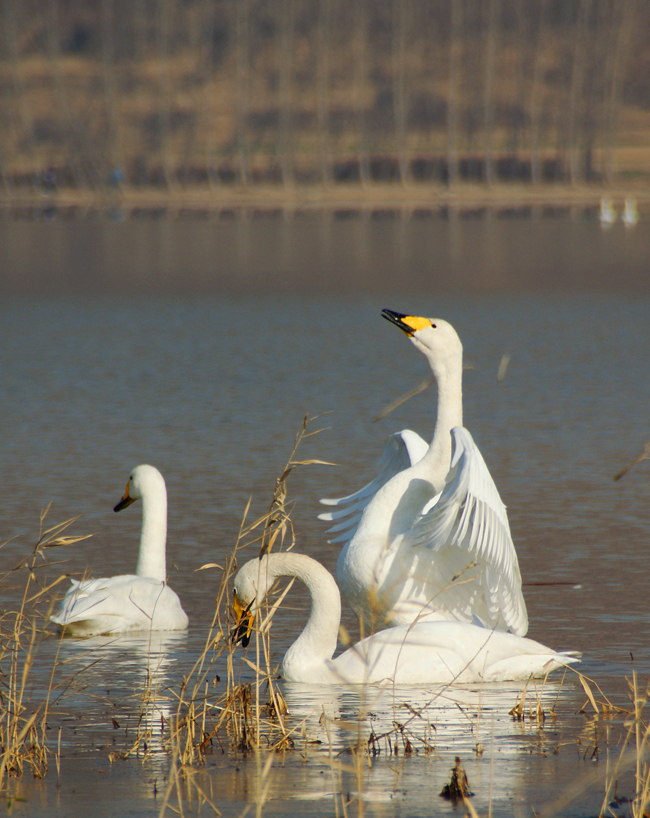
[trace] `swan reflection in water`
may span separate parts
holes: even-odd
[[[406,795],[407,788],[424,786],[422,764],[429,758],[433,766],[427,766],[428,796],[439,794],[458,755],[467,768],[472,788],[498,802],[511,801],[517,792],[530,785],[531,755],[551,757],[558,742],[558,730],[564,730],[567,703],[572,715],[578,709],[574,674],[568,671],[566,677],[521,683],[428,687],[389,686],[385,687],[319,686],[283,682],[282,687],[293,726],[303,722],[294,746],[320,750],[337,771],[350,766],[349,753],[358,746],[372,756],[395,763],[369,766],[362,799],[369,801],[381,801]],[[335,798],[341,784],[337,775],[313,777],[294,797],[309,800]],[[400,766],[401,783],[397,789],[386,777],[397,761],[406,756],[421,760],[414,765]],[[555,707],[564,715],[554,721]]]
[[[301,734],[309,744],[320,743],[338,753],[367,740],[371,754],[411,752],[476,752],[479,744],[484,750],[494,738],[511,739],[499,747],[499,753],[518,753],[527,747],[527,736],[552,718],[552,712],[562,693],[570,695],[574,680],[553,679],[544,681],[532,680],[528,683],[504,683],[479,685],[419,686],[330,686],[283,683],[282,687],[293,724],[304,723]]]
[[[167,737],[169,719],[176,712],[177,700],[168,689],[175,685],[173,672],[178,660],[186,656],[187,632],[151,631],[153,632],[61,640],[59,662],[65,668],[69,682],[60,695],[60,700],[74,698],[75,717],[74,731],[87,733],[96,746],[98,740],[106,741],[106,730],[117,750],[126,751],[140,743],[139,751],[166,759],[160,752]]]

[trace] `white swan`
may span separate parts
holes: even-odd
[[[305,583],[311,596],[311,611],[307,624],[298,638],[287,651],[281,664],[281,675],[286,681],[313,684],[371,684],[385,681],[408,685],[513,681],[545,676],[549,672],[577,661],[577,654],[570,652],[558,653],[530,639],[465,623],[445,621],[418,623],[386,629],[364,639],[334,659],[340,620],[341,603],[338,588],[332,576],[320,563],[305,555],[282,551],[249,561],[237,573],[234,584],[235,613],[238,619],[237,635],[249,634],[255,614],[278,577],[294,577]]]
[[[609,228],[617,221],[618,215],[613,205],[611,198],[607,197],[602,197],[600,204],[600,211],[599,218],[602,228]]]
[[[517,557],[511,538],[506,511],[489,472],[469,432],[462,428],[462,345],[453,327],[444,320],[407,316],[386,309],[381,314],[405,332],[416,347],[426,355],[438,385],[438,405],[434,435],[430,445],[408,430],[389,438],[378,477],[354,495],[320,502],[338,507],[318,517],[336,523],[329,531],[340,535],[334,540],[346,542],[337,560],[337,577],[344,599],[367,624],[375,627],[410,623],[423,617],[479,624],[491,629],[508,630],[522,637],[527,632],[528,621]]]
[[[149,465],[139,465],[132,471],[122,500],[113,509],[118,512],[138,499],[142,499],[143,509],[139,555],[135,574],[81,581],[72,580],[72,586],[63,599],[59,611],[50,619],[64,628],[67,635],[82,636],[148,630],[185,630],[189,622],[177,595],[166,585],[166,559],[167,497],[164,479],[157,469]]]
[[[635,227],[639,220],[639,216],[636,199],[632,197],[628,197],[625,199],[624,210],[621,216],[621,221],[625,224],[626,228],[630,228]]]

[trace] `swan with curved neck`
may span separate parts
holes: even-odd
[[[335,523],[330,532],[344,532],[334,539],[345,543],[337,562],[337,576],[344,599],[367,622],[379,627],[410,623],[423,618],[465,622],[525,635],[528,623],[517,557],[510,533],[506,511],[488,470],[469,432],[463,426],[462,386],[463,346],[454,328],[444,320],[419,317],[383,310],[382,316],[402,330],[427,360],[437,384],[438,396],[434,433],[429,445],[408,429],[391,437],[386,445],[378,477],[352,496],[320,501],[337,509],[318,516]]]
[[[334,659],[341,611],[340,596],[335,580],[321,564],[306,555],[282,552],[249,561],[237,573],[234,584],[235,609],[240,621],[240,632],[250,629],[251,622],[276,580],[281,577],[295,577],[306,585],[311,598],[311,611],[306,625],[300,635],[287,651],[281,664],[281,674],[285,681],[314,684],[371,684],[383,682],[402,684],[446,684],[454,682],[504,681],[527,680],[532,676],[543,677],[549,672],[579,660],[575,653],[559,653],[532,640],[466,623],[443,621],[427,621],[382,630],[363,640]]]
[[[188,624],[188,619],[177,596],[166,583],[167,492],[163,477],[155,467],[143,463],[132,471],[123,497],[113,510],[119,512],[141,498],[143,507],[139,554],[135,574],[81,581],[72,580],[72,586],[62,601],[59,611],[50,618],[65,629],[66,634],[80,636],[143,630],[184,630]]]

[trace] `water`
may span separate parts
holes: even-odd
[[[51,523],[82,515],[71,530],[94,537],[53,554],[51,572],[110,574],[134,570],[140,522],[139,505],[113,515],[132,466],[150,461],[164,473],[169,490],[169,577],[191,620],[190,631],[152,647],[138,639],[62,644],[63,674],[93,663],[56,704],[63,748],[60,789],[52,766],[46,780],[13,782],[17,814],[157,814],[168,782],[169,758],[159,751],[145,764],[134,758],[110,764],[111,747],[121,747],[138,720],[137,697],[153,654],[160,684],[174,686],[203,647],[216,592],[216,572],[194,572],[206,562],[221,562],[234,544],[246,503],[252,497],[252,515],[264,513],[305,413],[322,432],[303,443],[299,455],[338,463],[300,468],[289,478],[299,548],[333,569],[339,548],[326,544],[317,498],[353,492],[370,478],[387,435],[406,426],[430,435],[435,396],[430,389],[374,424],[380,409],[427,376],[426,361],[379,314],[381,307],[447,318],[457,328],[465,347],[464,415],[506,503],[523,576],[532,637],[553,646],[584,651],[582,670],[619,703],[626,703],[626,676],[650,674],[646,557],[650,536],[650,469],[642,462],[617,484],[611,479],[649,440],[650,278],[647,274],[648,236],[646,229],[602,231],[593,213],[540,213],[512,219],[484,213],[471,217],[304,214],[293,219],[233,213],[109,219],[106,214],[4,213],[0,220],[1,349],[0,458],[4,486],[1,519],[3,566],[17,562],[37,536],[39,510],[51,501]],[[587,698],[574,677],[548,690],[557,700],[558,719],[541,729],[509,718],[517,689],[468,693],[475,700],[443,707],[437,699],[422,721],[435,724],[435,751],[389,760],[384,747],[363,785],[369,814],[422,815],[453,810],[438,796],[457,753],[463,757],[479,812],[520,816],[549,802],[576,778],[601,776],[561,812],[578,815],[596,814],[602,802],[606,736],[621,726],[578,713]],[[269,786],[264,814],[333,815],[332,791],[357,791],[354,774],[333,768],[323,744],[277,758],[265,779],[262,761],[213,755],[195,779],[223,813],[238,815]],[[335,725],[352,722],[360,704],[352,693],[285,690],[293,716],[307,718],[314,732],[323,707]],[[305,620],[305,595],[295,588],[272,633],[278,659]],[[369,707],[380,727],[403,717],[403,705],[380,698]],[[48,674],[57,642],[42,644],[34,678]],[[504,352],[512,356],[504,381],[497,384],[496,370]],[[334,745],[345,745],[347,728],[336,729]],[[416,702],[423,692],[413,691],[399,701]],[[596,743],[603,747],[598,763],[590,759]]]

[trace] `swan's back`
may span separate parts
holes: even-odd
[[[578,661],[579,654],[572,652],[557,652],[533,640],[469,624],[453,622],[422,622],[409,626],[400,626],[380,631],[362,641],[330,663],[331,672],[340,682],[361,683],[374,683],[389,681],[399,684],[437,684],[516,681],[545,677],[547,673]]]
[[[72,580],[72,586],[62,601],[59,611],[50,619],[65,628],[68,634],[78,636],[118,633],[142,630],[185,630],[188,625],[188,618],[183,610],[178,596],[164,583],[152,578],[129,575],[121,575],[113,577],[89,580],[80,582]]]

